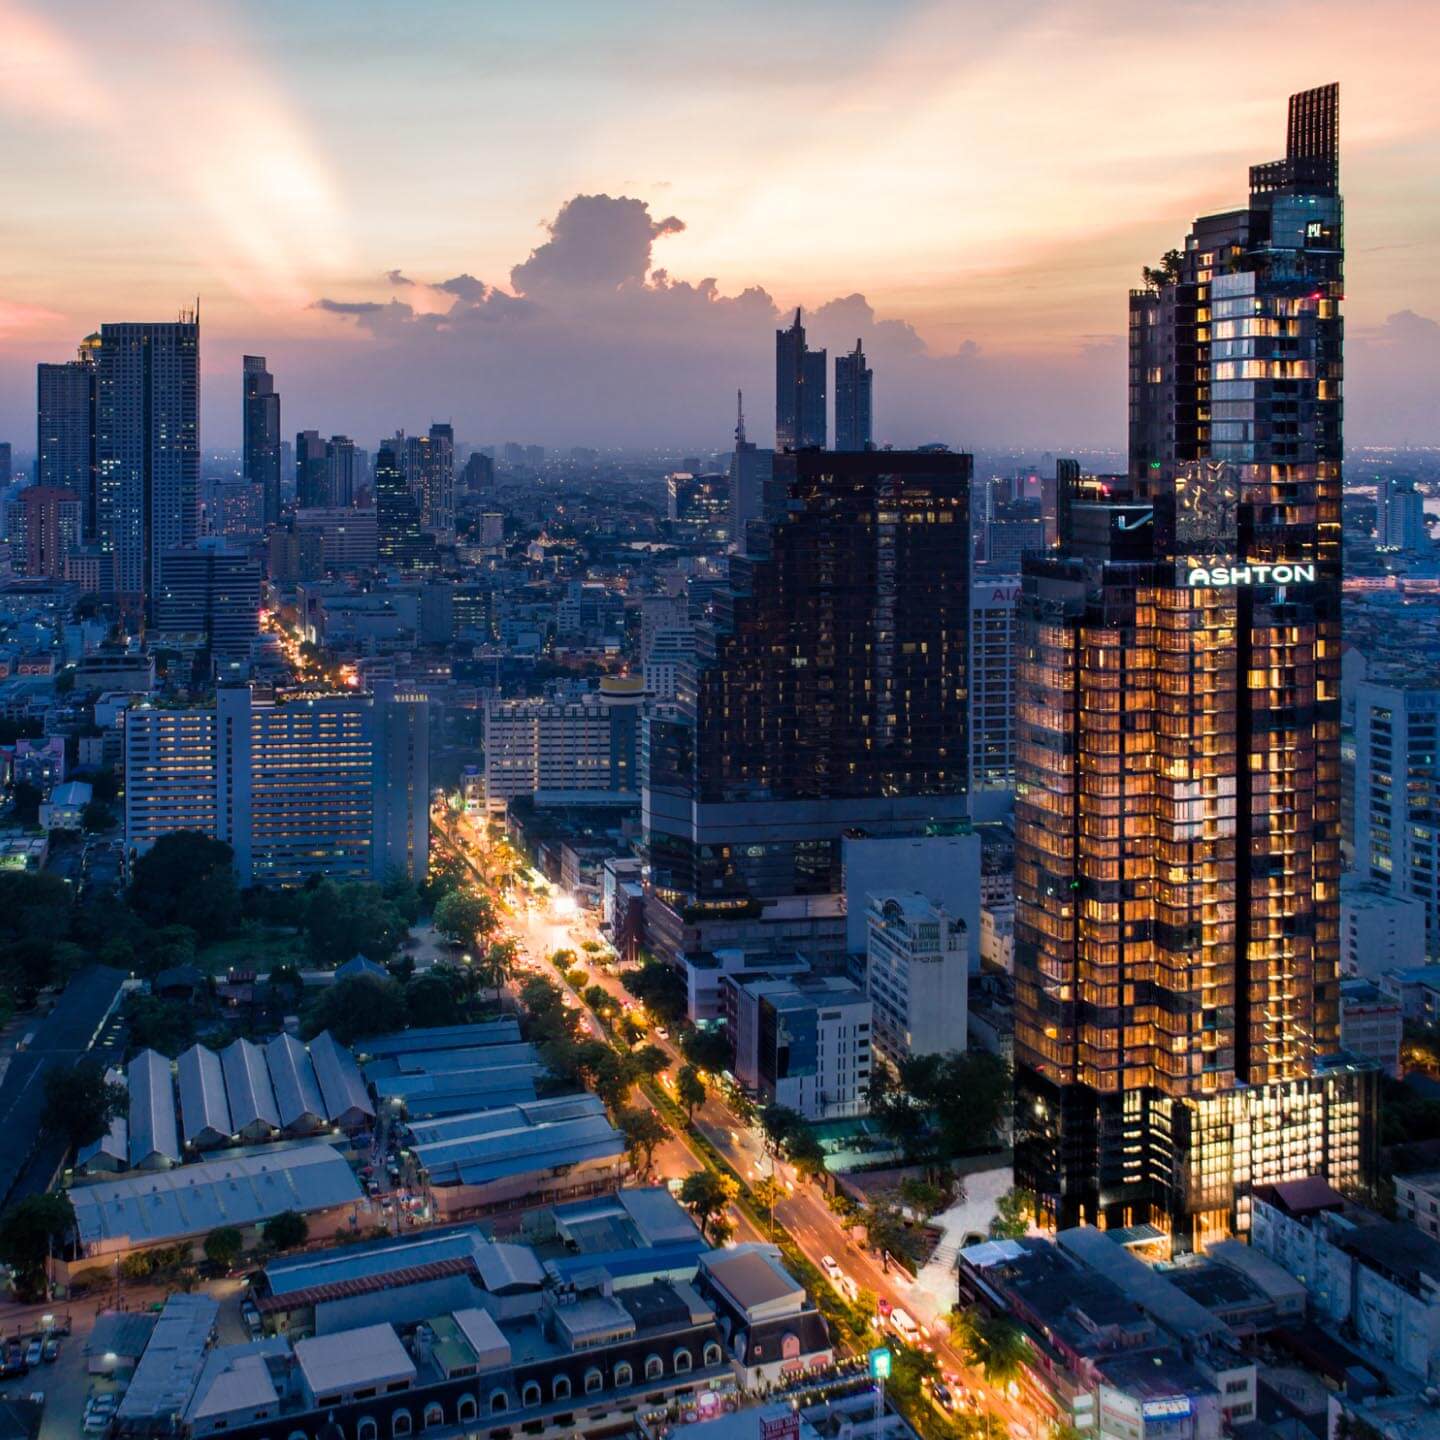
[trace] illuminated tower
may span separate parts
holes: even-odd
[[[1016,916],[1018,1169],[1060,1224],[1155,1222],[1186,1245],[1247,1227],[1250,1186],[1317,1173],[1345,1186],[1368,1180],[1374,1163],[1373,1073],[1337,1055],[1340,843],[1339,683],[1342,239],[1338,171],[1338,89],[1332,86],[1292,97],[1287,158],[1252,169],[1248,205],[1197,221],[1181,252],[1170,252],[1131,298],[1131,445],[1129,481],[1075,487],[1054,550],[1025,560],[1018,706]]]

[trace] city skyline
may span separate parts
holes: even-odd
[[[1216,20],[1180,12],[1137,19],[1129,4],[1033,6],[1001,19],[967,7],[847,5],[803,76],[743,56],[725,126],[691,56],[675,54],[695,22],[662,39],[646,34],[631,7],[612,7],[608,35],[572,5],[542,23],[440,6],[393,51],[382,89],[369,84],[385,34],[374,6],[257,17],[230,5],[158,6],[120,31],[71,7],[0,6],[19,77],[5,96],[20,152],[7,267],[0,274],[0,431],[24,448],[34,361],[64,361],[101,321],[163,319],[202,293],[207,373],[230,374],[243,353],[265,353],[300,427],[364,435],[449,418],[460,436],[495,439],[511,431],[553,444],[723,443],[734,388],[756,396],[752,428],[763,430],[766,357],[752,339],[803,304],[815,344],[840,354],[860,338],[883,380],[880,444],[1119,446],[1123,439],[1124,291],[1180,225],[1223,200],[1226,170],[1263,142],[1268,96],[1326,73],[1346,84],[1351,117],[1347,184],[1361,222],[1352,252],[1351,439],[1435,441],[1422,378],[1440,350],[1432,204],[1416,181],[1432,153],[1438,111],[1407,33],[1421,7],[1391,0],[1357,21],[1335,4],[1246,13],[1247,53],[1226,58],[1227,104],[1198,127],[1183,97],[1212,62]],[[204,393],[202,444],[239,445],[239,409],[220,387]],[[655,72],[644,101],[627,99],[603,64],[618,53]],[[549,64],[544,115],[518,93]],[[640,430],[634,400],[649,393],[661,424]],[[800,23],[804,8],[767,21],[779,41]],[[553,143],[582,122],[596,127],[581,147]],[[329,44],[338,64],[297,74]],[[172,102],[193,111],[193,125],[167,124]],[[167,65],[163,106],[145,77]],[[79,219],[105,212],[104,241]]]

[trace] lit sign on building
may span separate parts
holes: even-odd
[[[1316,578],[1316,566],[1312,563],[1248,564],[1220,565],[1209,568],[1187,568],[1186,582],[1190,588],[1222,588],[1272,584],[1277,585],[1314,582]]]
[[[1191,1401],[1187,1396],[1179,1395],[1142,1402],[1142,1415],[1144,1419],[1176,1418],[1190,1416],[1192,1409]]]

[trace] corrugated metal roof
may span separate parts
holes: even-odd
[[[264,1049],[241,1037],[222,1052],[221,1059],[232,1123],[238,1133],[258,1124],[279,1130],[281,1122]]]
[[[624,1152],[624,1140],[617,1132],[608,1136],[566,1145],[557,1145],[553,1149],[529,1154],[508,1153],[502,1157],[490,1161],[466,1163],[455,1167],[437,1179],[432,1175],[432,1183],[442,1185],[451,1181],[466,1185],[478,1185],[513,1176],[572,1166],[594,1160],[616,1158]]]
[[[519,1040],[519,1024],[514,1018],[507,1017],[493,1021],[446,1027],[434,1027],[403,1031],[361,1040],[355,1046],[356,1052],[374,1058],[411,1052],[436,1052],[442,1050],[509,1043]]]
[[[373,1118],[374,1112],[357,1064],[350,1051],[338,1043],[327,1030],[310,1041],[310,1055],[325,1105],[327,1118],[332,1122],[359,1117]]]
[[[283,1294],[300,1289],[319,1288],[334,1282],[369,1276],[383,1276],[397,1270],[418,1268],[441,1260],[468,1260],[489,1243],[475,1226],[462,1226],[361,1242],[331,1250],[274,1259],[265,1267],[265,1278],[271,1294]]]
[[[133,1176],[70,1189],[79,1237],[89,1253],[164,1243],[207,1233],[223,1224],[243,1228],[291,1209],[299,1213],[357,1203],[362,1199],[359,1185],[347,1161],[328,1143],[317,1141],[259,1154],[241,1155],[185,1166],[162,1173]]]
[[[130,1062],[127,1073],[129,1096],[129,1161],[133,1168],[153,1162],[157,1156],[177,1165],[182,1157],[177,1130],[175,1098],[169,1061],[151,1049],[145,1049]]]
[[[594,1094],[587,1094],[509,1105],[434,1119],[418,1120],[407,1126],[410,1138],[414,1145],[433,1144],[544,1123],[552,1123],[605,1113],[603,1103]]]
[[[166,1302],[117,1410],[117,1419],[137,1423],[178,1418],[192,1396],[201,1371],[208,1343],[218,1317],[218,1302],[203,1294],[172,1295]]]
[[[232,1137],[231,1120],[220,1057],[208,1048],[197,1043],[178,1057],[177,1066],[180,1096],[180,1110],[185,1142],[191,1145],[223,1143]]]
[[[399,1288],[453,1276],[474,1275],[477,1269],[473,1257],[455,1257],[378,1273],[342,1278],[316,1285],[258,1298],[254,1302],[261,1315],[290,1311],[346,1298],[351,1298],[384,1289]]]
[[[412,1147],[417,1161],[429,1171],[446,1164],[455,1165],[486,1161],[504,1155],[532,1155],[572,1144],[588,1142],[616,1133],[607,1118],[601,1115],[532,1126],[521,1122],[506,1129],[453,1137]]]
[[[288,1034],[280,1034],[265,1046],[266,1058],[282,1127],[288,1128],[311,1120],[322,1123],[326,1120],[326,1108],[315,1074],[310,1055],[296,1038]]]

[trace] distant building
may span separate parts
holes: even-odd
[[[279,524],[281,509],[281,403],[264,356],[244,356],[242,362],[242,472],[244,483],[258,495],[261,528]]]
[[[735,433],[735,445],[729,465],[729,536],[731,549],[740,554],[746,553],[748,528],[751,523],[761,521],[767,517],[767,503],[774,509],[774,450],[760,448],[746,439],[742,397],[737,392],[737,423]]]
[[[509,799],[542,791],[607,791],[634,794],[638,783],[636,771],[639,714],[644,697],[643,681],[632,677],[604,677],[598,690],[572,702],[537,699],[493,700],[485,708],[485,792],[490,799]]]
[[[396,441],[386,441],[378,449],[375,467],[375,494],[378,531],[378,551],[381,565],[403,569],[421,568],[432,562],[434,544],[422,533],[420,505],[406,478],[403,452]]]
[[[103,324],[97,356],[96,484],[95,531],[101,546],[115,555],[117,587],[123,595],[152,604],[161,587],[160,561],[165,551],[193,546],[198,530],[198,489],[199,325],[197,313],[177,322]]]
[[[1378,482],[1376,505],[1376,540],[1379,545],[1404,551],[1428,549],[1430,542],[1429,532],[1424,522],[1424,498],[1417,491],[1413,481],[1387,478]]]
[[[94,538],[96,457],[96,374],[94,337],[80,346],[78,358],[69,362],[37,365],[37,421],[36,486],[71,492],[81,502],[83,535],[87,539]]]
[[[809,351],[799,308],[790,330],[776,330],[776,452],[825,447],[827,434],[826,404],[827,360],[826,350]]]
[[[297,433],[295,441],[296,485],[296,505],[301,508],[320,508],[332,503],[330,487],[330,466],[326,443],[317,430],[308,430]]]
[[[872,1000],[851,981],[837,977],[802,977],[752,980],[736,985],[735,1074],[742,1086],[813,1121],[851,1117],[867,1111],[871,1063]]]
[[[1398,1219],[1411,1223],[1432,1239],[1440,1241],[1440,1172],[1430,1171],[1410,1174],[1398,1174],[1394,1177],[1396,1212]]]
[[[379,550],[378,517],[375,507],[330,506],[316,509],[296,509],[294,520],[296,535],[302,537],[313,535],[318,537],[321,562],[325,572],[374,569],[378,562]]]
[[[873,447],[873,371],[868,367],[861,343],[858,338],[854,351],[835,358],[835,450],[840,451],[863,451]]]
[[[362,452],[358,451],[354,441],[345,435],[334,435],[326,443],[326,505],[336,508],[354,507],[362,490],[366,488],[361,471]]]
[[[1365,680],[1356,687],[1355,750],[1355,874],[1395,895],[1412,897],[1425,905],[1426,956],[1432,960],[1440,958],[1440,734],[1440,682],[1418,675],[1413,682],[1385,684]]]
[[[1017,601],[1021,590],[1018,576],[975,579],[971,587],[970,632],[970,681],[969,694],[971,815],[976,820],[995,819],[1012,809],[1015,795],[1015,714],[1019,640]]]
[[[42,484],[27,487],[16,492],[5,501],[6,525],[12,571],[21,575],[58,579],[65,578],[67,558],[79,547],[83,520],[82,500],[76,491]]]
[[[1341,886],[1341,963],[1344,974],[1373,979],[1392,969],[1407,969],[1424,964],[1426,954],[1426,908],[1424,900],[1414,895],[1393,893],[1383,886],[1355,877],[1346,877]]]
[[[1342,1049],[1352,1055],[1372,1061],[1394,1079],[1401,1078],[1400,1054],[1404,1023],[1401,1002],[1383,991],[1375,982],[1367,979],[1346,979],[1340,983],[1340,1041]]]
[[[163,557],[161,588],[155,604],[154,623],[158,631],[202,633],[215,657],[245,657],[259,629],[262,575],[259,564],[246,553],[229,549],[220,539],[207,540],[190,549],[169,551]]]
[[[868,924],[867,989],[874,1008],[874,1039],[877,1048],[896,1066],[913,1057],[945,1054],[966,1050],[969,971],[969,943],[964,922],[916,892],[892,891],[867,896],[866,916]]]

